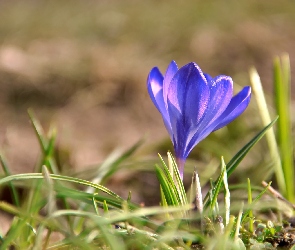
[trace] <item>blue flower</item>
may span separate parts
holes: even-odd
[[[148,76],[147,83],[148,92],[154,104],[161,114],[167,130],[173,143],[177,162],[180,172],[181,177],[183,178],[183,170],[186,159],[193,148],[202,140],[212,132],[225,126],[241,114],[249,104],[251,96],[251,88],[248,86],[244,87],[237,95],[233,96],[233,82],[230,76],[220,75],[214,78],[207,74],[203,73],[196,63],[191,62],[179,69],[173,60],[168,67],[164,77],[156,66],[153,68]]]

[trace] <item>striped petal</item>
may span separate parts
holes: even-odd
[[[191,137],[191,133],[197,127],[204,117],[208,104],[210,96],[210,90],[207,81],[199,67],[193,63],[189,63],[180,69],[173,78],[170,84],[168,92],[168,112],[174,140],[174,146],[185,145],[187,144],[187,139]]]
[[[219,76],[214,78],[211,78],[211,82],[209,82],[210,90],[210,98],[205,117],[197,128],[193,133],[193,137],[189,139],[188,145],[185,150],[187,155],[195,146],[197,144],[206,137],[212,132],[216,125],[214,125],[219,118],[227,108],[231,100],[233,92],[233,83],[231,78],[227,76]],[[208,81],[210,79],[207,77]]]
[[[246,85],[239,93],[233,97],[230,103],[227,108],[223,113],[218,119],[218,124],[214,129],[214,131],[219,129],[225,126],[231,122],[235,119],[241,114],[243,113],[249,104],[251,97],[251,87],[247,86]]]
[[[169,86],[172,79],[178,70],[178,67],[175,61],[172,61],[169,65],[166,71],[165,78],[164,76],[163,89],[163,95],[166,109],[168,109],[167,99]]]
[[[163,98],[163,79],[164,79],[161,73],[157,67],[154,67],[151,71],[148,77],[147,82],[147,87],[150,97],[154,104],[161,114],[166,128],[172,140],[172,132],[171,128],[170,121],[167,110],[165,107],[164,99]]]

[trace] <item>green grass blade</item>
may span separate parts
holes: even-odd
[[[41,148],[43,154],[47,153],[46,152],[46,149],[48,142],[45,135],[42,127],[38,120],[35,118],[35,114],[34,114],[33,110],[29,109],[28,112],[29,116],[33,126],[35,132],[39,142],[39,144]]]
[[[164,172],[160,167],[156,166],[156,174],[160,183],[162,189],[165,196],[166,201],[168,205],[175,205],[173,206],[179,205],[179,201],[173,189],[169,183],[169,181],[166,176]]]
[[[20,199],[17,191],[13,183],[11,182],[9,182],[9,186],[11,190],[12,194],[13,203],[18,207],[20,206]],[[6,176],[10,176],[11,174],[10,172],[7,164],[3,157],[3,156],[0,155],[0,159],[1,165]]]
[[[162,157],[159,155],[161,161],[163,165],[163,171],[165,175],[165,178],[169,187],[171,191],[170,193],[174,196],[173,200],[177,201],[177,205],[183,204],[181,205],[187,204],[187,198],[184,189],[183,183],[180,177],[180,175],[176,164],[171,153],[168,153],[168,167]],[[167,204],[170,205],[168,201],[167,200]]]
[[[277,117],[269,124],[265,127],[255,136],[233,157],[227,164],[227,173],[228,177],[230,176],[242,160],[247,154],[250,150],[265,134],[273,125],[277,120],[279,118]]]
[[[245,222],[244,221],[249,215],[252,210],[253,206],[257,201],[261,199],[262,195],[266,192],[271,184],[271,182],[269,182],[269,183],[258,195],[253,201],[251,204],[251,207],[247,209],[244,213],[242,217],[241,223]]]
[[[160,187],[160,191],[161,203],[160,202],[161,206],[166,207],[168,207],[167,201],[166,200],[165,195],[163,191],[162,187]]]
[[[104,214],[107,215],[109,210],[108,205],[105,199],[103,202],[103,206]]]
[[[94,199],[96,203],[100,204],[101,208],[103,206],[103,202],[106,201],[109,207],[118,209],[121,209],[121,204],[122,204],[121,200],[111,197],[104,196],[94,193],[96,194],[89,193],[82,191],[74,189],[67,188],[63,186],[61,186],[55,185],[55,189],[57,198],[64,198],[66,197],[75,201],[83,202],[92,205],[93,203],[93,199]],[[129,209],[135,209],[139,207],[136,205],[129,203]]]
[[[55,127],[54,127],[50,129],[49,134],[47,140],[48,142],[46,148],[45,146],[45,151],[43,157],[43,161],[42,166],[44,165],[48,167],[50,172],[54,174],[59,174],[59,172],[54,158],[55,144],[57,135],[57,131]]]
[[[43,176],[45,180],[45,183],[47,191],[47,212],[49,215],[53,213],[56,209],[57,210],[56,206],[56,202],[54,192],[54,185],[52,180],[50,176],[50,174],[46,166],[43,166],[42,173]]]
[[[163,166],[164,167],[168,168],[169,170],[169,166],[167,166],[164,160],[160,154],[158,154],[158,155]]]
[[[249,210],[249,218],[250,216],[249,225],[249,232],[252,233],[254,232],[254,220],[253,211],[251,207]],[[247,181],[248,187],[247,185],[248,193],[248,205],[251,206],[252,202],[252,191],[250,179],[248,177]]]
[[[220,175],[217,180],[216,185],[214,185],[212,192],[212,199],[210,205],[211,210],[213,210],[216,205],[218,195],[222,186],[224,175],[224,174],[226,170],[226,168],[222,157],[221,170],[221,171]]]
[[[179,192],[178,191],[177,187],[174,182],[172,175],[168,168],[167,169],[164,165],[163,169],[166,177],[167,182],[169,186],[169,187],[174,195],[176,200],[177,200],[177,205],[183,204],[182,203]]]
[[[278,117],[275,119],[269,124],[265,127],[255,136],[232,158],[226,166],[227,166],[227,176],[229,177],[233,172],[242,160],[247,154],[250,150],[265,134],[273,125],[276,121],[277,121]],[[212,199],[210,198],[209,191],[208,193],[204,199],[204,207],[206,208],[212,203]],[[217,183],[218,179],[214,182]]]
[[[275,98],[276,109],[279,116],[277,133],[283,171],[284,173],[284,178],[286,185],[286,190],[279,190],[285,194],[287,199],[291,202],[295,202],[294,191],[294,186],[295,180],[294,180],[293,147],[292,136],[291,123],[290,104],[291,100],[290,79],[290,64],[288,55],[284,55],[281,59],[281,63],[279,58],[275,58],[274,63],[274,88],[276,93]]]
[[[40,123],[36,118],[34,112],[30,109],[29,108],[28,113],[40,146],[43,158],[39,167],[36,171],[41,172],[43,164],[44,165],[46,165],[49,169],[51,173],[58,174],[58,170],[52,156],[53,156],[55,143],[56,139],[56,130],[55,128],[51,128],[49,138],[46,136]]]
[[[168,152],[168,160],[169,158],[173,169],[174,182],[176,186],[180,199],[181,204],[183,204],[183,205],[188,203],[187,195],[186,194],[182,179],[181,179],[178,167],[177,166],[175,159],[173,157],[171,152]]]
[[[10,247],[12,243],[18,236],[22,234],[26,227],[26,225],[27,221],[25,219],[15,218],[11,225],[10,229],[6,235],[4,239],[4,240],[0,246],[1,247],[0,249],[10,249]]]
[[[45,149],[45,154],[47,157],[51,157],[53,155],[54,151],[54,147],[57,135],[57,131],[55,127],[53,127],[49,130],[49,134],[48,145]]]
[[[89,181],[84,180],[77,178],[66,176],[51,174],[49,175],[52,180],[57,180],[75,183],[87,186],[92,187],[105,193],[116,199],[123,201],[124,199],[110,190],[103,186],[98,184],[93,183]],[[40,173],[31,173],[27,174],[20,174],[8,176],[1,179],[0,180],[0,185],[12,181],[21,180],[38,179],[42,179],[45,177]]]

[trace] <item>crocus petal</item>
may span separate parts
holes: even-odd
[[[208,106],[206,112],[205,116],[200,124],[194,132],[193,137],[189,138],[188,143],[185,149],[186,153],[184,154],[188,155],[189,153],[195,146],[197,144],[212,132],[216,125],[214,125],[215,123],[227,108],[231,100],[233,91],[233,83],[231,78],[227,76],[222,76],[223,75],[211,79],[211,82],[208,82],[210,89],[210,98]],[[211,78],[207,77],[208,81]]]
[[[149,94],[154,104],[161,113],[162,113],[163,109],[163,95],[159,94],[163,91],[163,77],[161,73],[157,67],[154,67],[148,76],[147,82],[147,86]]]
[[[148,77],[147,82],[147,88],[151,99],[161,114],[165,125],[167,130],[168,130],[170,136],[172,139],[172,134],[169,116],[165,107],[163,96],[163,77],[161,73],[157,67],[154,67],[151,71]]]
[[[168,112],[170,117],[173,117],[173,119],[170,119],[170,121],[172,132],[172,140],[174,147],[175,153],[177,158],[181,158],[183,159],[187,158],[184,155],[184,150],[187,138],[187,133],[184,126],[182,122],[178,122],[182,120],[182,115],[180,111],[173,105],[171,103],[169,99],[168,100]]]
[[[241,114],[247,107],[250,101],[251,97],[251,87],[247,86],[246,85],[239,93],[233,97],[230,103],[225,111],[218,119],[219,123],[218,124],[214,129],[213,131],[215,131],[225,126],[231,122]]]
[[[208,74],[207,73],[203,73],[208,83],[211,83],[213,78]]]
[[[178,70],[178,67],[175,61],[172,61],[169,65],[166,71],[165,78],[164,76],[163,89],[163,95],[166,109],[168,109],[167,101],[168,89],[169,89],[170,83],[172,79]]]
[[[210,126],[216,119],[218,117],[225,111],[229,104],[231,100],[233,92],[233,82],[231,78],[227,76],[218,76],[211,80],[210,89],[210,100],[206,113],[206,120],[208,120],[208,122],[206,126]]]
[[[191,133],[199,124],[203,118],[209,101],[210,93],[207,81],[199,67],[195,63],[190,63],[179,69],[173,78],[168,89],[168,112],[174,140],[174,146],[179,148],[181,143],[182,150],[183,151],[187,142],[187,138],[191,137]],[[181,150],[176,150],[176,152]]]
[[[208,85],[206,79],[203,74],[201,70],[195,63],[190,63],[179,69],[171,81],[168,91],[168,98],[170,102],[182,115],[182,123],[185,128],[188,128],[197,124],[198,124],[204,115],[209,101],[210,93]],[[170,115],[170,120],[173,119]]]

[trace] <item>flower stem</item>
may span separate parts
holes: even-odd
[[[176,158],[176,161],[178,168],[181,180],[183,181],[183,175],[184,171],[185,159],[180,158]]]

